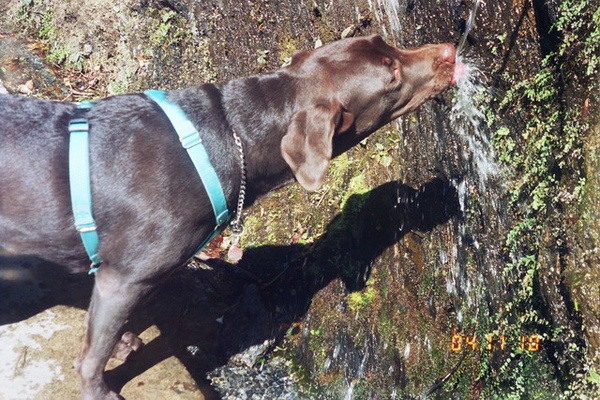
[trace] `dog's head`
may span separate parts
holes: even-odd
[[[388,45],[378,36],[341,40],[314,50],[295,54],[290,66],[286,67],[287,72],[297,78],[299,97],[298,107],[281,142],[281,150],[283,157],[290,167],[299,183],[308,190],[315,190],[322,184],[331,156],[342,153],[371,133],[396,118],[417,108],[429,99],[436,96],[455,81],[455,50],[451,44],[429,45],[413,49],[401,50]]]

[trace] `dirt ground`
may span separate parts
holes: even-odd
[[[72,363],[77,354],[85,332],[84,324],[85,310],[81,308],[89,301],[92,280],[88,277],[63,274],[55,268],[33,260],[0,259],[0,369],[0,400],[75,399],[79,398],[79,379]],[[151,325],[140,336],[145,343],[152,343],[153,351],[140,354],[126,369],[135,371],[135,376],[129,378],[124,376],[119,369],[120,362],[112,359],[108,367],[121,382],[125,382],[120,394],[129,399],[207,399],[179,358],[169,354],[168,346],[160,338],[160,332],[156,325]]]

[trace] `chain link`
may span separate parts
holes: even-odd
[[[242,219],[242,212],[245,199],[246,191],[246,171],[245,160],[242,142],[238,135],[233,131],[233,137],[236,145],[240,154],[241,176],[242,174],[241,180],[237,207],[235,220],[231,224],[231,230],[234,235],[238,237],[242,235],[244,231],[244,225]]]

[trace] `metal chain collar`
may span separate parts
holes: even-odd
[[[242,212],[245,199],[246,189],[246,171],[245,160],[242,142],[237,134],[233,131],[233,137],[236,145],[240,154],[241,176],[242,174],[241,180],[237,207],[235,220],[231,224],[231,230],[233,235],[238,239],[244,232],[244,225],[242,219]]]

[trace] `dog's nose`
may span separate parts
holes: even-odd
[[[446,44],[442,44],[443,48],[442,53],[442,60],[446,62],[453,63],[455,62],[456,54],[456,53],[455,49],[453,45],[448,43],[444,43]]]

